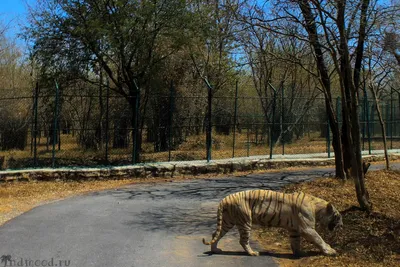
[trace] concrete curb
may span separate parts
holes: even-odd
[[[334,166],[334,158],[290,158],[270,159],[266,157],[252,157],[248,158],[239,158],[219,160],[214,160],[210,162],[202,161],[174,162],[152,163],[133,165],[114,167],[110,166],[106,167],[88,168],[66,168],[44,169],[32,169],[0,171],[0,182],[25,181],[35,180],[40,181],[69,180],[96,180],[119,179],[152,178],[160,177],[163,178],[170,178],[186,176],[194,176],[206,174],[229,174],[235,172],[245,172],[247,171],[279,169],[290,167],[301,167]],[[363,158],[366,162],[384,161],[383,155],[364,155]],[[392,153],[390,156],[391,160],[400,159],[400,153]]]

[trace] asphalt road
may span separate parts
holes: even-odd
[[[209,255],[209,246],[203,245],[201,241],[204,236],[208,240],[216,227],[216,211],[218,202],[227,194],[247,189],[258,188],[277,190],[289,183],[296,183],[322,176],[329,176],[333,174],[333,169],[315,168],[307,171],[296,171],[250,175],[234,178],[202,179],[156,184],[134,185],[118,189],[93,193],[47,204],[33,209],[12,220],[0,227],[0,255],[11,257],[15,266],[77,266],[81,267],[92,266],[116,267],[169,266],[276,266],[268,252],[262,252],[260,257],[252,257],[245,255],[238,241],[237,231],[235,228],[221,240],[220,247],[226,252],[221,255]],[[17,265],[20,261],[25,265]],[[258,250],[257,244],[252,245]],[[2,260],[0,266],[5,266]]]

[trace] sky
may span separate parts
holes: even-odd
[[[27,8],[28,5],[33,5],[37,0],[0,0],[0,19],[1,25],[7,27],[7,37],[11,38],[11,39],[15,40],[18,45],[23,45],[23,41],[16,36],[20,31],[22,25],[26,24]]]

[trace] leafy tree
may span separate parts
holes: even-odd
[[[0,149],[4,150],[13,149],[18,149],[22,150],[26,147],[29,125],[29,117],[31,109],[31,101],[26,99],[23,100],[15,99],[16,94],[23,94],[25,97],[30,95],[29,82],[29,74],[22,58],[22,54],[15,44],[6,37],[6,28],[0,26],[0,96],[1,100],[0,105]]]
[[[95,67],[100,67],[111,82],[112,89],[128,101],[131,111],[131,126],[134,130],[132,136],[137,148],[135,152],[136,160],[139,160],[139,154],[141,142],[141,134],[138,128],[140,124],[139,108],[141,101],[150,90],[148,82],[158,64],[176,51],[182,41],[179,37],[184,22],[189,20],[185,2],[181,0],[140,1],[122,0],[40,0],[38,5],[31,11],[30,24],[25,30],[27,38],[33,43],[32,50],[32,55],[39,64],[42,75],[46,74],[55,77],[64,76],[67,72],[69,77],[82,77]]]
[[[194,17],[193,25],[198,28],[189,32],[190,38],[195,41],[188,43],[191,58],[197,74],[207,88],[207,107],[205,119],[207,156],[207,159],[211,159],[211,153],[210,149],[212,144],[212,108],[214,103],[217,108],[215,118],[218,125],[217,131],[222,130],[221,124],[231,124],[223,119],[230,118],[225,109],[217,109],[226,104],[220,99],[213,98],[219,94],[221,96],[229,90],[228,88],[234,84],[235,65],[231,57],[235,47],[234,37],[235,21],[234,17],[235,13],[225,1],[213,0],[211,1],[195,1],[194,7],[197,11]],[[225,130],[225,132],[229,132],[229,129]]]

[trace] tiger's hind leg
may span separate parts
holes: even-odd
[[[250,247],[249,242],[250,235],[251,231],[251,226],[252,226],[251,222],[246,222],[245,224],[241,225],[237,225],[240,235],[240,243],[244,250],[251,256],[258,256],[259,254],[259,252],[255,251]]]
[[[227,222],[223,221],[221,232],[217,240],[212,244],[211,245],[211,252],[217,254],[222,252],[222,250],[217,247],[220,240],[229,230],[233,228],[234,224],[230,223],[225,223]],[[216,234],[216,232],[214,232],[212,236],[212,238],[214,238]]]
[[[293,231],[289,231],[291,248],[294,255],[297,256],[303,256],[304,254],[301,250],[301,242],[300,238],[301,238],[300,234],[298,231],[292,230]]]

